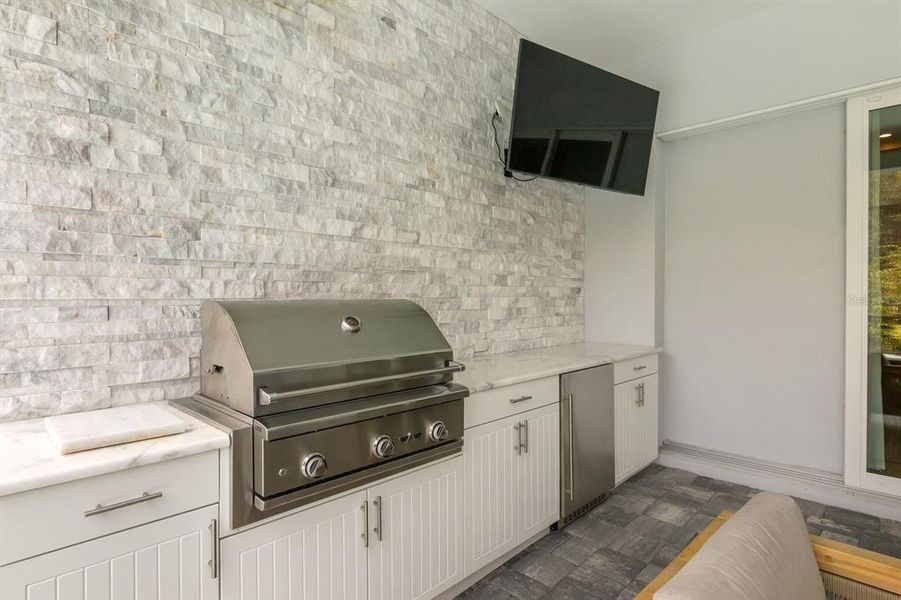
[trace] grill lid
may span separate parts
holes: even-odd
[[[201,354],[201,392],[248,415],[255,416],[340,401],[374,393],[403,389],[412,385],[428,385],[449,381],[455,368],[447,366],[453,357],[452,349],[427,312],[415,303],[404,300],[292,300],[288,301],[204,302],[201,311],[203,344]]]

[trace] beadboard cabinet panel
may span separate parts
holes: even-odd
[[[465,496],[464,509],[465,576],[471,575],[544,530],[559,519],[560,486],[559,482],[560,454],[559,404],[555,403],[465,430],[464,447]]]
[[[659,448],[659,404],[658,375],[654,374],[643,378],[644,386],[644,402],[641,408],[644,412],[640,421],[641,425],[639,443],[641,449],[640,456],[640,470],[658,458]]]
[[[654,374],[614,386],[615,452],[615,477],[617,485],[627,479],[652,462],[657,458],[659,445],[658,436],[658,376]]]
[[[519,541],[524,541],[541,532],[560,518],[560,485],[559,481],[560,451],[559,405],[555,404],[530,411],[520,416],[526,426],[524,434],[525,448],[517,467],[517,486],[519,505],[517,512],[519,523]]]
[[[372,510],[370,520],[369,593],[370,600],[410,600],[432,597],[463,579],[463,535],[462,518],[463,458],[457,457],[368,488],[368,499]]]
[[[7,600],[144,600],[213,600],[219,596],[218,579],[213,578],[209,562],[213,559],[213,543],[210,525],[217,516],[217,506],[210,506],[5,566],[0,569],[0,598]]]
[[[515,416],[475,427],[465,431],[464,453],[464,516],[464,568],[467,575],[476,571],[514,548],[518,544],[515,498],[516,471],[519,464],[516,448],[518,431],[522,418]]]
[[[639,416],[638,398],[640,389],[636,382],[615,385],[614,390],[615,449],[615,478],[617,485],[637,471],[638,458],[637,453],[638,445],[635,439],[638,428]]]
[[[367,598],[367,550],[363,540],[366,492],[360,491],[221,540],[223,600],[271,600],[286,598],[302,600],[363,599]]]

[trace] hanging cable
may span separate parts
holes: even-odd
[[[495,111],[491,119],[491,123],[494,134],[494,140],[498,155],[499,162],[503,165],[505,170],[507,170],[506,163],[503,157],[503,153],[500,146],[498,138],[498,132],[496,126],[496,120],[500,117],[499,113]],[[511,172],[510,171],[510,176],[517,181],[524,182],[532,181],[538,178],[537,175],[530,178],[520,178]]]

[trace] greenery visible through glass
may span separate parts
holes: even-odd
[[[874,473],[901,478],[901,104],[869,112],[869,253],[868,284],[869,312],[868,323],[869,345],[868,367],[867,470]]]

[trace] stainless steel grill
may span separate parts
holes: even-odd
[[[462,370],[462,365],[453,361],[453,351],[429,315],[415,303],[400,300],[272,301],[268,302],[206,302],[202,308],[201,391],[192,398],[175,402],[227,431],[232,439],[232,528],[240,526],[413,466],[458,452],[463,444],[463,400],[469,390],[452,381],[454,372]]]

